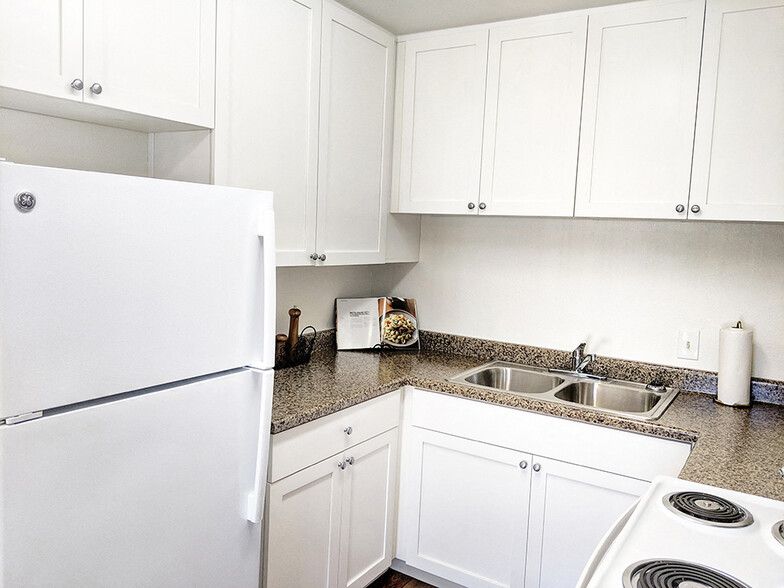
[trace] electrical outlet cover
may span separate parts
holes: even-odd
[[[694,360],[698,359],[699,349],[699,338],[700,334],[699,330],[680,330],[678,333],[678,348],[677,357],[681,359],[690,359]]]

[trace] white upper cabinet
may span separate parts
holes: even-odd
[[[333,2],[318,0],[244,0],[219,4],[216,110],[213,150],[213,181],[217,184],[272,190],[275,199],[277,264],[281,266],[341,265],[386,262],[391,160],[395,57],[395,37]],[[408,239],[407,224],[399,231],[400,239]],[[404,251],[402,260],[416,260],[418,241],[413,259]]]
[[[84,100],[88,102],[165,119],[174,120],[211,128],[214,121],[215,20],[215,0],[140,1],[107,3],[103,0],[84,0]],[[95,83],[103,88],[100,94],[93,91]]]
[[[323,8],[322,33],[318,192],[316,248],[321,260],[331,264],[383,263],[385,259],[385,237],[391,175],[392,111],[394,94],[395,44],[394,37],[334,3],[325,3]]]
[[[82,78],[82,0],[39,0],[34,2],[15,0],[0,0],[0,86],[25,90],[39,94],[72,100],[81,101],[82,92],[71,87],[72,81]]]
[[[696,109],[703,21],[704,0],[692,1],[609,9],[590,14],[589,19],[585,81],[575,209],[576,216],[646,218],[684,218],[689,196],[690,168]]]
[[[573,212],[586,37],[587,15],[576,17],[522,21],[512,26],[491,29],[490,33],[480,195],[478,205],[481,214],[514,215],[572,216]]]
[[[488,32],[484,29],[421,37],[405,41],[403,74],[398,83],[403,83],[399,156],[399,187],[395,209],[400,212],[421,213],[471,214],[476,212],[479,190]]]
[[[216,184],[271,190],[275,197],[277,265],[305,265],[315,250],[318,149],[319,65],[321,46],[321,0],[267,0],[259,2],[248,1],[220,2],[218,18],[216,120],[213,136],[213,180]]]
[[[708,219],[762,221],[784,221],[784,2],[780,0],[709,0],[707,6],[692,184],[691,204],[700,207],[700,212],[689,216]]]
[[[215,0],[108,2],[97,0],[44,0],[33,2],[18,0],[0,0],[0,106],[142,130],[178,130],[197,127],[212,127],[214,118]]]

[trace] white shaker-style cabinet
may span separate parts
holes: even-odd
[[[104,2],[100,0],[47,0],[32,2],[17,0],[0,0],[0,105],[35,112],[145,130],[180,130],[197,127],[211,128],[214,121],[215,30],[216,0],[184,0],[177,2]]]
[[[397,473],[397,428],[363,442],[269,485],[269,495],[266,526],[266,555],[264,569],[265,586],[269,588],[309,588],[316,587],[363,588],[391,565],[394,530],[394,508]]]
[[[215,31],[216,0],[203,0],[108,2],[101,0],[84,0],[84,102],[169,120],[179,121],[212,128],[214,121]]]
[[[394,550],[398,469],[398,430],[400,410],[400,393],[393,392],[272,436],[267,491],[263,563],[263,585],[269,588],[363,588],[390,566]]]
[[[573,216],[586,38],[587,15],[567,17],[532,19],[490,29],[480,192],[478,203],[479,214],[512,215]]]
[[[71,86],[72,82],[82,79],[82,24],[83,18],[82,0],[41,0],[34,2],[15,0],[0,0],[0,86],[13,89],[80,102],[82,98],[82,91]]]
[[[316,587],[334,588],[338,586],[339,539],[340,535],[341,490],[344,472],[337,465],[339,460],[328,458],[268,486],[265,546],[266,558],[263,567],[266,588]]]
[[[394,196],[393,211],[419,213],[476,214],[479,190],[488,35],[487,29],[429,35],[405,40],[400,51],[405,63],[399,69],[397,84],[403,84],[399,108],[401,119],[397,152],[398,188]]]
[[[404,509],[405,524],[406,564],[464,586],[523,588],[531,464],[532,456],[514,450],[421,428],[415,427],[407,430],[409,453],[406,457],[410,474],[403,494],[409,502]]]
[[[575,215],[584,217],[685,218],[689,199],[690,170],[700,65],[704,0],[690,0],[685,2],[656,3],[598,10],[589,15],[587,50],[575,209]]]
[[[532,467],[530,515],[528,523],[528,540],[526,554],[526,588],[574,588],[595,547],[614,523],[647,489],[649,482],[534,455]]]
[[[321,0],[266,0],[262,2],[243,0],[220,3],[218,8],[216,122],[213,138],[213,181],[217,184],[257,189],[267,189],[273,191],[276,222],[277,265],[305,265],[315,250],[318,147],[319,78],[321,46]]]
[[[690,206],[698,208],[696,213],[690,211],[689,217],[716,220],[784,221],[784,3],[780,0],[708,0],[706,15]]]
[[[416,261],[418,250],[418,218],[393,224],[393,239],[388,242],[389,198],[391,177],[392,113],[394,94],[395,40],[392,35],[333,2],[322,0],[240,0],[219,5],[216,122],[213,146],[213,181],[217,184],[271,190],[275,197],[277,265],[282,266],[309,266],[384,263],[389,252],[395,261]],[[409,238],[413,233],[417,240],[412,257]]]
[[[384,263],[386,254],[386,231],[391,175],[392,121],[395,75],[395,37],[334,3],[324,2],[322,22],[321,81],[319,122],[318,197],[315,253],[320,263],[342,265],[349,264]]]

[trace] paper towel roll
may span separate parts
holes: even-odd
[[[723,404],[735,406],[748,406],[750,402],[751,376],[753,341],[753,330],[743,329],[739,321],[737,327],[725,328],[720,329],[719,344],[718,387],[717,401]]]

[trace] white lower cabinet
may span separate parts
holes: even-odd
[[[265,518],[264,555],[262,579],[266,588],[362,588],[390,567],[393,555],[397,495],[399,394],[392,393],[301,426],[272,437],[267,506]]]
[[[411,476],[406,482],[409,487],[405,541],[409,547],[406,557],[407,564],[465,586],[510,587],[523,585],[531,465],[523,469],[521,463],[531,464],[531,456],[508,449],[419,428],[411,428],[410,435]]]
[[[594,548],[611,525],[646,489],[648,482],[424,429],[412,428],[410,435],[411,476],[408,481],[412,488],[408,496],[414,503],[407,505],[406,564],[468,587],[551,588],[573,588]]]
[[[656,474],[677,475],[691,450],[690,444],[596,426],[429,391],[405,388],[403,395],[401,421],[401,395],[396,391],[272,436],[264,543],[263,584],[267,588],[364,588],[393,564],[393,557],[410,568],[427,574],[437,586],[454,583],[469,588],[573,588],[600,538],[643,492]],[[399,430],[402,459],[398,460]]]
[[[397,430],[394,429],[356,445],[342,453],[328,458],[277,482],[269,484],[266,544],[265,585],[269,588],[364,587],[390,566],[392,556],[394,503],[397,467]]]
[[[610,527],[647,488],[648,482],[573,464],[534,456],[532,474],[530,511],[528,523],[528,540],[526,552],[526,587],[559,588],[574,588],[595,547]]]
[[[268,508],[265,543],[266,557],[264,568],[265,587],[280,587],[337,586],[340,513],[342,505],[340,500],[341,486],[344,472],[337,468],[335,459],[329,458],[278,482],[269,485]]]
[[[691,450],[689,444],[641,435],[421,390],[405,391],[397,557],[409,566],[469,588],[573,588],[594,549],[609,528],[647,488],[650,480],[658,474],[677,475]]]

